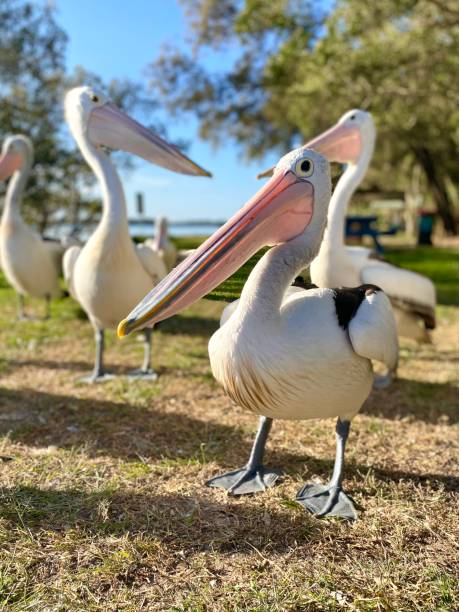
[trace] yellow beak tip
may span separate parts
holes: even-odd
[[[124,337],[128,334],[127,323],[128,323],[127,319],[123,319],[119,324],[117,330],[117,334],[120,339]]]

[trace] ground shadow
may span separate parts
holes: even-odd
[[[361,410],[362,413],[385,419],[396,420],[406,418],[435,424],[446,419],[451,425],[459,422],[459,391],[457,387],[449,383],[432,383],[402,378],[398,378],[388,389],[381,391],[373,391]]]
[[[454,492],[459,492],[459,477],[451,474],[425,473],[418,473],[405,470],[386,469],[375,465],[347,461],[345,468],[345,479],[354,479],[354,483],[364,482],[364,475],[370,472],[379,481],[395,483],[410,482],[418,486],[425,487],[432,490],[442,490]],[[297,476],[304,473],[306,466],[309,473],[325,482],[329,479],[332,473],[334,464],[333,459],[321,459],[311,455],[301,454],[292,455],[288,453],[278,452],[274,448],[269,458],[269,467],[276,468],[283,468],[284,472],[292,476]]]
[[[209,549],[221,552],[253,553],[254,546],[263,546],[279,552],[287,550],[301,541],[310,542],[322,540],[324,531],[330,532],[331,522],[321,521],[311,516],[298,506],[297,512],[290,507],[270,508],[270,520],[259,520],[259,507],[229,499],[222,502],[216,501],[214,496],[201,495],[198,491],[193,495],[141,493],[133,491],[120,491],[106,490],[91,492],[78,489],[42,489],[28,486],[0,488],[0,517],[10,526],[25,529],[32,533],[43,530],[47,532],[61,532],[77,529],[90,535],[119,535],[127,533],[131,536],[147,534],[162,541],[170,552],[179,550],[189,554],[197,551]]]
[[[79,372],[82,377],[88,375],[93,371],[94,363],[89,361],[71,361],[43,359],[9,359],[6,363],[6,371],[11,371],[16,368],[31,367],[54,370],[61,370],[75,372]],[[126,376],[137,367],[141,366],[142,357],[141,350],[139,350],[138,362],[133,361],[129,366],[125,365],[114,364],[107,361],[106,365],[106,372],[120,377]],[[154,368],[158,374],[165,372],[164,368]],[[78,382],[78,376],[73,382]]]
[[[181,412],[165,411],[163,407],[167,404],[167,398],[151,398],[148,406],[64,395],[46,393],[31,389],[11,390],[0,387],[0,434],[10,433],[12,440],[34,446],[54,445],[61,448],[71,448],[84,445],[89,455],[102,454],[138,460],[139,455],[155,458],[176,457],[178,451],[181,457],[201,457],[203,443],[209,443],[211,448],[214,440],[219,440],[219,447],[224,451],[235,443],[248,452],[250,448],[250,442],[244,443],[241,429],[199,419]]]
[[[45,359],[8,359],[7,366],[8,370],[25,367],[34,367],[57,370],[80,371],[91,371],[93,364],[88,361],[68,361],[60,360],[60,361]]]
[[[104,454],[130,461],[138,461],[139,457],[147,457],[153,460],[204,461],[216,461],[224,471],[240,466],[246,462],[251,448],[252,440],[240,427],[221,424],[217,422],[204,420],[179,412],[165,411],[161,405],[147,407],[121,402],[117,402],[44,393],[29,389],[13,390],[0,388],[0,434],[8,433],[13,441],[33,446],[54,446],[67,449],[83,447],[88,457]],[[303,472],[306,464],[310,473],[316,474],[325,480],[329,477],[333,466],[332,458],[325,460],[276,448],[273,444],[269,444],[266,459],[267,465],[281,468],[293,475]],[[452,490],[457,489],[458,479],[444,474],[422,474],[405,471],[390,470],[362,464],[349,463],[346,468],[347,477],[355,475],[357,480],[370,469],[381,479],[412,480],[419,484],[428,483],[430,487],[443,486]]]

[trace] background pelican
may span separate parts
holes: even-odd
[[[170,272],[177,262],[178,250],[169,238],[168,231],[169,225],[168,220],[165,216],[161,216],[156,219],[155,228],[155,238],[144,241],[146,245],[154,250],[161,257],[167,271]]]
[[[373,154],[376,135],[374,123],[370,113],[360,110],[351,110],[342,116],[335,126],[306,144],[304,148],[312,148],[323,154],[331,161],[347,164],[346,169],[335,188],[330,204],[326,232],[317,258],[312,262],[310,272],[312,282],[321,287],[346,286],[353,286],[360,283],[374,283],[381,287],[389,297],[394,308],[399,335],[420,341],[430,341],[427,330],[435,328],[435,317],[436,295],[435,288],[431,280],[424,276],[408,270],[397,267],[374,257],[370,248],[346,246],[344,240],[346,211],[351,197],[364,178]],[[268,170],[258,176],[266,176],[272,171]]]
[[[360,409],[371,389],[373,377],[371,359],[382,361],[390,369],[396,368],[398,347],[393,315],[389,300],[376,286],[367,285],[349,290],[317,289],[288,291],[293,279],[317,254],[324,232],[330,195],[329,165],[324,157],[311,150],[298,149],[281,159],[272,178],[245,206],[158,285],[120,324],[118,331],[120,336],[173,315],[207,293],[229,276],[263,245],[276,245],[261,258],[247,280],[237,307],[225,323],[209,340],[209,353],[213,374],[234,401],[262,417],[259,430],[247,465],[243,468],[213,479],[207,484],[226,489],[234,494],[253,493],[272,485],[279,474],[279,470],[266,470],[262,463],[264,448],[273,418],[302,419],[337,417],[337,446],[334,472],[328,485],[307,484],[298,492],[297,500],[316,515],[335,515],[351,519],[357,517],[354,505],[342,489],[344,450],[352,418]]]
[[[134,246],[129,233],[126,206],[122,185],[115,167],[101,146],[128,151],[171,170],[185,174],[210,176],[206,172],[185,156],[175,147],[170,145],[119,110],[100,93],[88,87],[80,87],[72,90],[66,95],[65,104],[66,118],[72,133],[85,159],[94,172],[101,186],[103,198],[103,212],[98,226],[83,248],[72,247],[64,255],[64,273],[71,293],[80,303],[86,312],[95,330],[96,346],[96,359],[93,373],[85,380],[92,381],[102,380],[106,377],[103,364],[104,329],[116,327],[119,320],[145,293],[167,273],[160,255],[146,245]],[[157,377],[150,366],[151,348],[151,329],[145,332],[145,350],[143,366],[133,375],[152,378]]]
[[[0,181],[12,176],[7,189],[0,227],[0,260],[6,278],[16,291],[19,299],[19,317],[24,319],[24,296],[46,299],[45,317],[49,316],[50,299],[60,294],[59,281],[60,264],[62,253],[62,247],[58,242],[42,240],[41,236],[25,223],[21,216],[20,208],[22,197],[33,163],[33,147],[29,138],[23,135],[15,135],[7,138],[4,142],[0,159]]]

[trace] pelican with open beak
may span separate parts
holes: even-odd
[[[315,151],[298,149],[279,160],[272,177],[244,207],[150,292],[119,325],[118,333],[120,337],[173,315],[205,295],[234,272],[252,255],[263,246],[273,246],[257,263],[246,282],[236,309],[209,341],[209,354],[213,374],[231,398],[241,406],[261,416],[259,430],[248,462],[243,468],[212,478],[207,485],[222,488],[235,495],[258,492],[272,486],[280,474],[280,470],[264,468],[263,462],[264,450],[273,419],[307,419],[337,417],[337,444],[335,468],[327,485],[309,484],[302,486],[296,500],[317,516],[334,515],[349,519],[357,518],[354,504],[342,489],[344,451],[352,417],[359,411],[372,387],[372,359],[378,359],[390,367],[397,361],[397,341],[391,307],[384,293],[376,287],[368,285],[351,289],[290,289],[291,281],[317,254],[323,237],[331,190],[328,161]]]
[[[107,376],[103,364],[104,328],[115,328],[120,318],[135,305],[148,290],[165,276],[167,272],[160,255],[146,245],[135,246],[130,237],[124,191],[116,168],[102,147],[126,151],[172,171],[193,176],[210,176],[210,174],[170,144],[121,111],[100,92],[90,87],[79,87],[70,91],[65,98],[65,109],[67,122],[83,156],[92,169],[100,184],[103,200],[103,211],[99,224],[84,247],[72,247],[66,251],[64,258],[64,274],[71,293],[80,303],[87,314],[95,330],[96,344],[96,359],[93,373],[83,380],[91,382],[105,380]],[[134,372],[133,376],[154,379],[156,375],[150,366],[151,354],[151,330],[146,330],[144,361],[142,367]]]

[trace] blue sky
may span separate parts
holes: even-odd
[[[55,0],[57,20],[69,36],[67,59],[69,71],[78,64],[102,76],[104,80],[127,77],[136,80],[147,80],[146,67],[156,57],[163,43],[185,43],[186,25],[182,10],[177,0]],[[191,143],[187,153],[198,163],[213,173],[213,179],[187,177],[174,174],[140,161],[134,170],[123,176],[129,210],[134,211],[135,192],[139,191],[145,194],[146,213],[150,215],[165,214],[172,220],[187,219],[226,219],[246,201],[261,185],[254,177],[259,168],[277,161],[275,154],[268,156],[261,162],[247,162],[235,144],[229,141],[216,150],[209,143],[198,140],[196,120],[188,114],[183,119],[166,121],[168,132],[172,138],[183,138]],[[210,66],[225,59],[220,56],[207,57]]]

